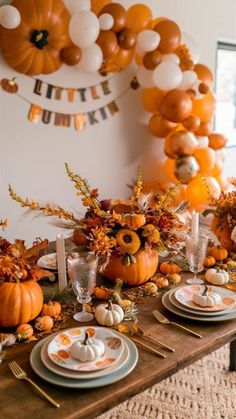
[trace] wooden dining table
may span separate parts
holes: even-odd
[[[21,343],[7,349],[6,358],[0,366],[0,417],[10,419],[40,419],[48,419],[54,417],[58,419],[87,419],[94,418],[107,411],[113,407],[150,387],[226,344],[230,344],[230,352],[229,369],[236,371],[236,320],[227,321],[216,323],[204,323],[186,320],[171,314],[164,309],[160,297],[146,297],[143,303],[138,305],[139,315],[138,313],[139,324],[154,337],[176,349],[174,353],[163,349],[159,349],[166,354],[166,359],[162,358],[146,349],[138,346],[139,358],[138,363],[132,373],[120,381],[108,386],[86,390],[78,390],[59,387],[49,384],[38,377],[31,369],[29,359],[32,348],[38,342]],[[60,408],[55,408],[37,394],[29,383],[16,380],[9,368],[8,364],[12,360],[16,361],[34,381],[50,394],[54,399],[60,403]],[[158,309],[170,319],[188,327],[201,334],[202,340],[171,325],[159,324],[151,312]],[[79,326],[71,319],[70,327]],[[88,325],[96,324],[95,320]]]

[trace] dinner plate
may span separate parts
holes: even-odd
[[[217,286],[207,285],[209,292],[213,292],[219,294],[221,297],[222,301],[220,304],[212,306],[203,307],[194,303],[192,300],[194,294],[198,293],[202,294],[205,289],[205,285],[186,285],[179,288],[175,290],[175,296],[176,300],[184,306],[191,308],[198,311],[207,312],[215,312],[232,309],[236,307],[236,297],[233,292],[221,287]]]
[[[196,314],[199,316],[208,317],[216,316],[216,314],[219,316],[224,315],[227,313],[234,311],[236,311],[236,308],[232,309],[225,310],[215,313],[217,312],[203,312],[189,308],[183,305],[176,300],[175,295],[175,290],[173,289],[168,292],[170,301],[173,305],[181,310],[182,310],[189,313]]]
[[[50,342],[47,349],[50,360],[57,365],[66,369],[76,371],[97,371],[108,367],[116,363],[121,356],[124,349],[123,341],[118,337],[109,329],[102,327],[89,327],[86,326],[82,327],[78,327],[67,330],[57,334]],[[87,331],[92,339],[102,340],[105,346],[105,351],[103,355],[91,361],[84,361],[82,362],[72,357],[70,353],[71,346],[78,340],[84,342]]]
[[[74,371],[66,370],[55,364],[49,359],[47,351],[47,347],[49,342],[45,342],[41,349],[40,355],[43,363],[46,368],[58,375],[69,378],[76,379],[84,379],[101,377],[109,374],[120,369],[124,364],[129,356],[129,348],[126,342],[123,340],[124,349],[122,354],[120,358],[117,363],[115,363],[111,366],[105,369],[93,372],[86,372]]]
[[[30,363],[32,368],[37,375],[46,381],[52,384],[62,387],[78,389],[86,389],[102,387],[107,385],[112,384],[124,378],[132,372],[136,365],[138,360],[138,351],[134,343],[126,336],[114,331],[116,335],[125,341],[129,349],[129,354],[126,361],[122,367],[117,371],[105,376],[91,379],[81,380],[77,380],[63,377],[59,376],[46,368],[43,364],[41,360],[40,355],[41,349],[45,342],[50,342],[51,336],[45,339],[38,342],[35,346],[31,352],[30,357]]]
[[[202,316],[198,314],[194,314],[185,312],[182,310],[174,306],[171,302],[169,298],[169,294],[168,292],[164,294],[162,298],[162,302],[165,308],[169,311],[179,316],[187,319],[200,321],[203,322],[221,322],[223,321],[236,319],[236,311],[231,312],[227,313],[224,315],[217,315],[217,312],[215,316]]]
[[[57,253],[49,253],[51,254],[44,255],[39,258],[37,262],[37,265],[42,268],[49,270],[57,270]]]

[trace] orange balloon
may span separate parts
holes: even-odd
[[[147,29],[151,29],[152,25],[152,13],[149,7],[143,4],[137,4],[130,7],[127,12],[127,22],[126,27],[132,30],[137,33],[141,32],[143,30]]]
[[[108,4],[111,3],[112,0],[91,0],[91,11],[97,15],[98,15],[102,8]]]
[[[212,120],[208,120],[210,121],[202,122],[201,122],[199,127],[197,131],[195,131],[195,134],[198,136],[207,136],[211,134],[213,128],[213,124]]]
[[[155,31],[159,34],[161,38],[160,41],[158,48],[162,53],[171,53],[175,51],[178,47],[180,45],[181,39],[181,32],[179,27],[174,21],[166,19],[167,20],[162,20],[157,23],[153,29]]]
[[[162,58],[162,54],[157,50],[156,50],[149,52],[144,55],[143,60],[143,64],[146,69],[151,70],[155,69],[161,62]]]
[[[175,195],[173,197],[172,201],[174,206],[176,206],[182,203],[187,200],[187,186],[182,184],[178,184],[178,185],[175,191]]]
[[[187,118],[192,112],[192,102],[188,94],[181,90],[175,89],[168,92],[164,97],[161,103],[160,110],[161,115],[166,119],[175,122],[181,122]]]
[[[215,162],[215,164],[213,168],[210,172],[210,175],[216,177],[221,175],[223,170],[224,164],[222,160],[218,158],[217,158]]]
[[[137,54],[135,56],[135,61],[138,66],[141,66],[143,63],[143,57],[141,55]]]
[[[154,115],[150,118],[149,122],[148,127],[151,134],[159,138],[163,138],[170,134],[174,129],[176,126],[176,124],[166,120],[160,115]]]
[[[178,182],[176,177],[174,173],[175,168],[176,160],[168,158],[167,159],[164,164],[164,171],[165,173],[169,178],[171,182],[176,183]]]
[[[222,191],[228,190],[227,189],[229,185],[229,182],[227,177],[223,174],[220,175],[216,176],[215,177],[215,178],[219,184],[221,188]]]
[[[105,31],[101,30],[96,42],[100,47],[102,49],[103,55],[103,56],[105,60],[113,56],[117,51],[119,47],[118,48],[118,43],[116,34],[114,32],[110,31]]]
[[[111,58],[106,61],[106,65],[109,69],[109,65],[110,66],[118,71],[120,71],[126,68],[131,62],[133,58],[134,54],[134,49],[126,50],[119,48],[118,48],[117,52]],[[113,69],[112,72],[114,71]]]
[[[214,177],[204,177],[198,174],[187,186],[187,199],[190,203],[191,207],[200,211],[201,211],[209,204],[211,197],[218,198],[221,192],[220,185]]]
[[[200,120],[197,116],[191,115],[190,116],[186,118],[183,122],[183,126],[188,130],[194,132],[198,130],[200,126],[201,121]]]
[[[144,89],[142,97],[142,103],[144,107],[144,109],[148,112],[155,113],[159,112],[161,102],[165,94],[165,92],[155,87],[156,88],[152,88]]]
[[[106,13],[110,14],[113,18],[114,19],[114,23],[111,29],[112,31],[117,33],[123,30],[126,26],[127,17],[127,13],[124,7],[118,3],[110,3],[102,8],[100,11],[99,15]]]
[[[215,151],[208,147],[206,148],[200,148],[196,151],[194,156],[198,163],[200,168],[200,171],[205,174],[207,174],[211,173],[211,170],[213,170],[216,160],[216,156]]]
[[[214,96],[212,92],[210,90],[202,99],[198,100],[193,100],[192,105],[192,114],[199,117],[202,122],[204,122],[209,121],[212,117],[215,110],[216,101]]]
[[[163,17],[157,17],[159,18],[155,18],[152,22],[152,29],[160,22],[164,20],[167,20],[167,18]]]
[[[227,140],[223,134],[213,133],[210,135],[209,136],[209,147],[213,148],[214,150],[218,150],[222,148],[226,145],[227,141]]]
[[[194,70],[197,75],[199,80],[200,80],[204,83],[209,87],[211,87],[213,83],[214,77],[213,79],[213,75],[211,71],[206,65],[200,64],[196,64],[194,68]]]

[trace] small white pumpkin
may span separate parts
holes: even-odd
[[[222,285],[228,282],[229,280],[229,275],[226,270],[218,269],[211,268],[206,271],[205,276],[206,280],[210,283],[216,285]]]
[[[124,318],[124,314],[123,310],[119,305],[115,304],[112,304],[109,300],[108,304],[101,304],[96,307],[95,313],[95,317],[98,323],[104,326],[111,326],[119,324],[123,319]]]
[[[235,226],[232,231],[231,234],[231,240],[235,242],[236,244],[236,226]]]
[[[203,307],[211,307],[220,304],[222,301],[220,294],[214,293],[213,292],[208,294],[207,295],[208,289],[206,285],[203,293],[202,294],[196,293],[194,294],[192,299],[194,303]]]
[[[90,338],[89,334],[86,332],[85,340],[83,341],[77,341],[73,343],[70,349],[70,354],[72,358],[79,360],[83,362],[88,361],[92,361],[99,357],[103,355],[105,351],[105,347],[104,343],[100,340],[98,339],[94,339]]]

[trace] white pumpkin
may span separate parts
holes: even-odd
[[[104,326],[111,326],[119,324],[123,319],[124,318],[124,314],[123,310],[119,305],[115,304],[111,304],[110,300],[108,304],[101,304],[96,307],[95,313],[95,317],[98,323]]]
[[[232,231],[231,234],[231,240],[235,242],[236,244],[236,226],[235,226]]]
[[[229,279],[229,275],[226,270],[218,269],[211,268],[206,271],[205,276],[206,280],[210,283],[216,285],[222,285],[228,282],[230,278]]]
[[[105,347],[104,343],[100,340],[98,339],[94,339],[90,338],[89,334],[87,333],[84,341],[77,341],[73,343],[70,349],[70,354],[72,358],[79,360],[83,362],[88,361],[92,361],[99,357],[103,355],[105,351]]]
[[[210,293],[206,295],[195,293],[193,296],[193,301],[194,303],[203,307],[211,307],[220,304],[222,301],[221,297],[219,294],[215,293]]]

